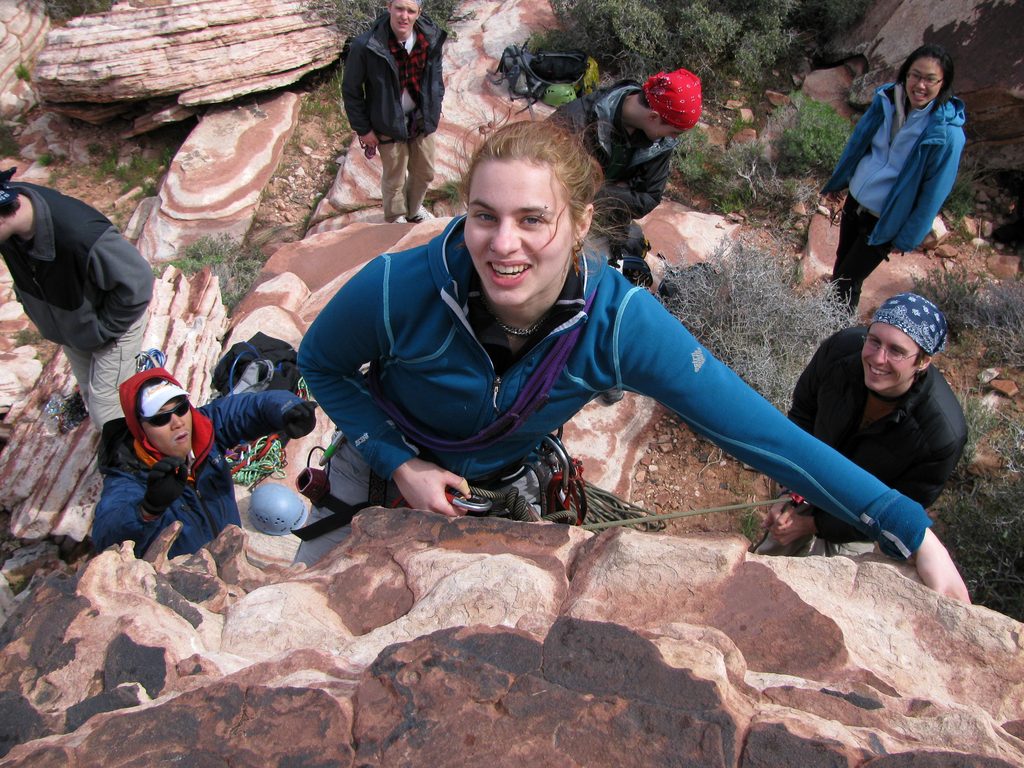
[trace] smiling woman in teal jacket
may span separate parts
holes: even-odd
[[[374,259],[338,292],[312,324],[299,349],[299,366],[316,399],[351,443],[348,461],[365,464],[398,487],[408,506],[452,516],[458,514],[444,493],[523,461],[546,435],[557,429],[594,398],[613,399],[625,389],[650,396],[675,411],[683,421],[733,455],[808,497],[813,503],[862,528],[889,553],[902,559],[919,550],[919,570],[937,588],[967,600],[967,592],[920,505],[892,490],[796,426],[709,353],[648,291],[634,286],[606,264],[604,255],[584,246],[602,173],[574,136],[546,123],[520,122],[498,128],[475,154],[464,182],[469,215],[456,219],[428,245]],[[478,436],[513,408],[537,371],[554,373],[554,380],[538,410],[526,411],[515,428],[489,441]],[[550,365],[564,339],[575,339],[563,363]],[[359,371],[365,363],[373,364],[369,379]]]
[[[951,93],[955,68],[949,54],[939,45],[923,45],[912,53],[901,66],[896,81],[879,87],[869,108],[857,124],[823,193],[833,193],[849,188],[841,222],[839,243],[832,277],[845,301],[854,310],[858,305],[863,282],[893,249],[903,252],[917,248],[929,232],[934,219],[954,185],[964,144],[965,105]]]

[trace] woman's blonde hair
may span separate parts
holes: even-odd
[[[550,167],[555,177],[565,192],[573,223],[579,227],[586,219],[588,206],[592,204],[603,181],[603,171],[595,159],[591,156],[578,136],[551,121],[519,121],[505,124],[493,131],[473,153],[459,184],[459,190],[464,204],[468,201],[469,189],[476,170],[481,163],[492,160],[525,162]]]

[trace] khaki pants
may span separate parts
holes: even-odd
[[[136,373],[136,356],[141,350],[143,332],[148,316],[147,311],[120,337],[96,351],[88,352],[63,346],[63,350],[69,362],[92,421],[99,431],[106,422],[123,416],[119,398],[118,385]]]
[[[380,144],[378,148],[383,167],[381,187],[385,221],[391,222],[400,216],[414,215],[422,205],[428,188],[434,177],[435,151],[435,137],[433,133],[408,141],[398,141]]]
[[[800,557],[813,555],[822,556],[844,556],[851,557],[872,552],[875,546],[873,542],[856,542],[840,543],[830,542],[811,535],[799,539],[787,545],[781,544],[770,533],[756,548],[755,553],[763,555]]]

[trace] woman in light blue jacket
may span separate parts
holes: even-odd
[[[839,243],[832,278],[850,309],[857,308],[863,282],[893,249],[903,252],[917,248],[930,230],[933,221],[954,184],[964,143],[965,105],[952,94],[954,63],[948,53],[939,45],[924,45],[915,50],[902,64],[895,82],[879,87],[867,112],[858,122],[831,177],[822,192],[827,193],[850,189],[842,215]]]

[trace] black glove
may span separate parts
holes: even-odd
[[[144,512],[149,515],[156,516],[161,515],[169,505],[183,493],[187,482],[188,474],[184,459],[180,457],[166,457],[157,462],[150,470],[147,480],[147,491],[141,505]]]
[[[316,407],[316,402],[303,400],[288,408],[283,415],[283,429],[289,438],[297,438],[302,437],[310,433],[316,425],[315,411]]]

